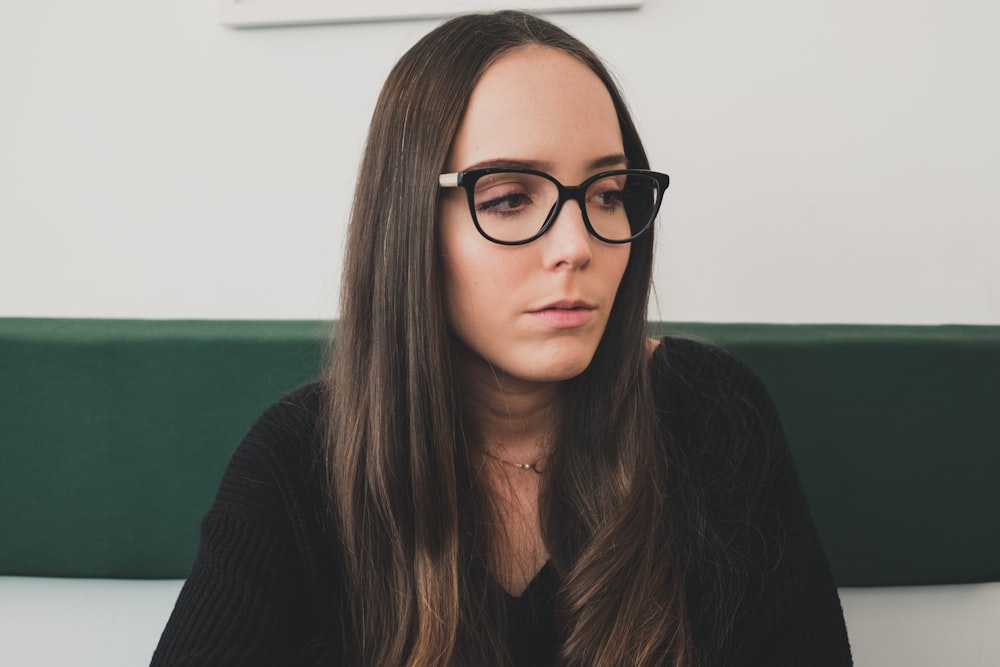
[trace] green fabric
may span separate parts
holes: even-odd
[[[325,326],[309,322],[195,322],[83,320],[0,320],[0,574],[161,578],[184,576],[195,554],[200,517],[208,507],[231,451],[258,415],[283,393],[316,374]]]
[[[329,324],[311,321],[172,321],[0,319],[0,574],[25,575],[163,578],[185,576],[197,546],[199,520],[208,506],[232,449],[262,410],[290,389],[316,376]],[[778,405],[839,585],[890,585],[1000,581],[1000,532],[994,529],[1000,493],[1000,326],[897,326],[656,323],[651,330],[692,335],[728,347],[761,375]]]
[[[1000,581],[1000,532],[996,528],[1000,497],[1000,327],[951,326],[757,325],[679,326],[725,346],[756,370],[768,387],[778,407],[838,584],[843,585],[903,585]]]

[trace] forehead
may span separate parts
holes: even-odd
[[[510,159],[531,161],[552,166],[555,170],[570,171],[579,164],[603,157],[623,153],[622,139],[616,112],[610,94],[601,79],[586,65],[573,56],[551,47],[528,46],[516,49],[504,55],[487,68],[474,89],[449,154],[449,170],[459,170],[491,160]]]

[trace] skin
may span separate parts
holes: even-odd
[[[630,244],[606,244],[587,234],[578,204],[567,201],[551,229],[539,239],[524,246],[502,246],[486,240],[474,229],[462,189],[444,190],[440,215],[447,312],[452,331],[470,351],[470,374],[486,385],[497,386],[509,395],[547,397],[549,402],[560,381],[576,376],[588,366],[602,336],[629,256]],[[611,98],[600,79],[574,57],[552,48],[531,46],[508,53],[488,68],[475,88],[448,157],[447,170],[456,171],[502,163],[516,163],[543,169],[564,183],[575,185],[598,171],[626,166],[620,130]],[[580,326],[560,327],[551,323],[559,314],[544,307],[559,301],[584,301],[591,309],[586,322]]]
[[[545,453],[552,426],[552,407],[559,394],[560,383],[581,373],[590,363],[602,337],[629,257],[630,244],[607,244],[588,235],[578,204],[567,201],[551,229],[532,243],[519,246],[501,246],[484,239],[473,225],[463,189],[443,189],[440,211],[442,254],[449,325],[468,351],[461,362],[469,401],[489,452],[509,461],[528,462]],[[447,160],[447,172],[502,165],[531,167],[545,171],[566,185],[576,185],[599,171],[626,167],[622,138],[612,100],[600,79],[586,66],[568,54],[548,47],[528,46],[507,53],[488,68],[474,90]],[[537,505],[541,476],[491,461],[488,484],[507,508],[496,575],[512,595],[519,595],[548,558],[539,527]],[[567,313],[564,306],[586,304],[583,312]]]

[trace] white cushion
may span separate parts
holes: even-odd
[[[841,588],[840,592],[856,667],[1000,667],[1000,582],[987,584],[882,588]]]
[[[147,665],[183,582],[179,580],[130,580],[0,577],[0,664],[22,667],[52,667],[65,665],[103,667]],[[959,586],[880,588],[844,588],[840,590],[856,667],[995,667],[1000,665],[1000,583]]]
[[[82,667],[103,667],[148,665],[163,628],[169,616],[183,581],[179,580],[126,580],[23,577],[0,577],[0,664],[21,667],[53,667],[67,665]]]

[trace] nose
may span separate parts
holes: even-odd
[[[580,205],[577,201],[569,200],[564,203],[550,229],[539,239],[543,244],[543,255],[546,268],[565,268],[580,269],[587,265],[592,257],[592,242],[596,241],[589,233],[584,222]]]

